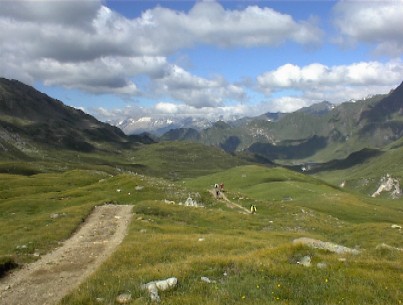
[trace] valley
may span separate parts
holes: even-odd
[[[153,304],[150,293],[142,288],[147,283],[175,277],[178,283],[174,288],[159,292],[160,304],[312,304],[401,304],[403,300],[402,288],[403,260],[403,208],[401,195],[392,200],[390,192],[383,192],[377,197],[370,196],[379,188],[382,178],[389,175],[403,184],[403,149],[400,125],[402,99],[389,98],[385,109],[374,99],[365,116],[365,122],[351,137],[355,142],[348,148],[336,141],[316,153],[326,157],[315,159],[298,156],[288,159],[271,158],[271,154],[290,153],[261,144],[268,153],[250,150],[226,152],[223,147],[193,141],[156,141],[146,136],[130,136],[82,112],[72,109],[21,84],[2,82],[0,88],[0,233],[1,297],[12,293],[14,286],[7,281],[21,268],[38,262],[71,238],[96,207],[129,206],[131,220],[124,238],[104,261],[79,283],[77,287],[55,300],[52,304]],[[294,241],[303,238],[317,240],[316,244],[334,245],[330,249],[318,248]],[[225,199],[213,197],[211,191],[216,183],[223,183]],[[33,101],[46,104],[54,111],[51,117],[39,110],[45,107],[29,107]],[[218,121],[214,127],[224,134],[230,134],[235,128]],[[296,144],[294,135],[289,135],[286,146],[304,147],[305,139]],[[374,136],[375,140],[386,139],[371,145],[368,139],[384,130],[395,136]],[[261,128],[268,132],[272,123],[266,122]],[[346,153],[330,153],[336,146]],[[255,214],[247,213],[254,204],[257,209]],[[303,172],[300,167],[309,165],[316,164]],[[236,143],[229,140],[226,144],[235,147]],[[350,251],[332,251],[336,248]]]

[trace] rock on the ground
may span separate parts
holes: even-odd
[[[403,251],[403,248],[399,248],[388,245],[388,244],[383,243],[378,245],[377,244],[376,249],[386,249],[390,250]]]
[[[119,304],[128,304],[132,299],[132,295],[129,293],[123,293],[119,295],[116,298],[116,302]]]
[[[178,281],[176,277],[172,277],[164,280],[156,281],[155,283],[159,291],[164,291],[169,290],[177,286]]]
[[[386,176],[381,178],[380,184],[378,188],[372,195],[372,197],[376,197],[380,195],[383,192],[390,192],[390,195],[392,199],[397,199],[401,197],[402,195],[402,190],[400,186],[399,180],[392,177],[388,174]]]
[[[301,238],[296,239],[292,242],[295,244],[302,244],[312,248],[319,249],[327,250],[338,254],[359,254],[360,252],[359,250],[346,247],[329,242],[325,242],[318,240],[317,240],[310,238],[303,237]]]
[[[201,282],[202,281],[206,283],[210,283],[208,284],[212,283],[216,283],[216,281],[215,280],[211,280],[207,277],[202,276],[201,278]]]
[[[172,277],[164,280],[152,281],[146,284],[141,285],[141,289],[146,290],[150,293],[150,297],[152,301],[157,302],[161,301],[158,292],[161,291],[166,291],[175,288],[177,285],[178,281],[176,277]]]
[[[297,263],[298,264],[300,264],[304,266],[305,267],[310,267],[311,265],[311,257],[309,256],[305,256],[301,258]]]

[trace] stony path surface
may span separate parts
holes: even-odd
[[[19,305],[23,304],[36,305],[45,305],[56,304],[67,294],[78,287],[81,282],[100,266],[105,259],[110,256],[126,235],[127,228],[132,216],[132,206],[118,205],[97,206],[76,233],[59,248],[44,256],[36,262],[25,266],[20,270],[15,271],[0,281],[0,305]]]
[[[240,205],[229,200],[223,192],[220,193],[220,198],[224,200],[226,203],[228,207],[232,208],[236,208],[242,210],[244,214],[245,213],[250,214],[250,210]],[[215,197],[215,189],[208,191]]]

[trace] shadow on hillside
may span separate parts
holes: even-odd
[[[359,151],[350,154],[347,158],[339,160],[333,160],[326,163],[312,165],[308,173],[316,173],[324,171],[341,170],[347,169],[359,164],[362,164],[372,158],[377,157],[383,154],[383,152],[377,149],[370,149],[366,148]]]
[[[280,159],[290,159],[305,158],[309,157],[313,155],[318,151],[325,148],[327,145],[327,138],[320,136],[314,136],[306,140],[299,140],[283,142],[276,145],[268,143],[255,143],[249,147],[248,151],[257,154],[261,155],[271,160]]]
[[[224,151],[228,153],[233,154],[235,153],[238,147],[241,143],[241,140],[236,136],[231,136],[227,138],[226,139],[226,140],[219,145]]]

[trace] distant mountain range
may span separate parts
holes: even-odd
[[[149,115],[151,116],[146,116],[135,119],[136,118],[130,118],[116,122],[109,122],[124,131],[124,133],[129,135],[136,134],[149,133],[158,136],[160,136],[172,129],[185,128],[192,128],[200,130],[211,127],[214,122],[210,120],[200,116],[178,115],[163,115],[153,116]]]
[[[269,113],[257,117],[228,122],[219,121],[204,129],[186,128],[173,129],[160,136],[161,141],[193,141],[219,147],[230,153],[248,153],[266,159],[286,164],[317,162],[327,162],[334,159],[342,159],[348,157],[351,153],[365,149],[376,149],[381,148],[399,139],[403,134],[403,85],[401,85],[387,95],[376,95],[363,100],[345,102],[337,106],[325,101],[288,114],[280,113],[275,114]]]
[[[234,126],[243,124],[250,121],[260,119],[270,121],[277,121],[287,114],[279,112],[277,113],[267,113],[254,118],[246,117],[240,117],[239,115],[235,115],[222,119],[207,118],[201,115],[150,115],[137,118],[128,118],[118,121],[110,121],[109,123],[121,129],[128,135],[136,134],[149,133],[158,137],[163,135],[173,129],[190,128],[195,129],[199,131],[213,126],[215,122],[222,120],[229,123]],[[329,111],[335,107],[334,105],[329,102],[325,101],[308,107],[301,108],[298,112],[314,113],[319,114]]]
[[[188,117],[183,117],[176,121],[177,117],[166,117],[155,121],[151,117],[120,122],[119,126],[126,130],[144,128],[140,131],[146,131],[151,126],[162,135],[154,139],[147,135],[126,135],[121,129],[99,121],[80,110],[68,106],[18,81],[0,78],[0,156],[12,159],[27,158],[35,153],[39,146],[55,150],[65,150],[81,152],[115,152],[134,149],[139,145],[161,141],[189,141],[219,148],[231,154],[235,154],[247,160],[269,164],[273,162],[290,166],[300,164],[324,163],[337,159],[345,159],[353,153],[368,149],[379,149],[401,138],[403,134],[403,84],[386,95],[377,95],[364,100],[346,102],[336,106],[328,102],[324,102],[300,109],[292,113],[268,113],[252,118],[212,122],[205,119],[200,120]],[[365,153],[357,155],[369,156]]]

